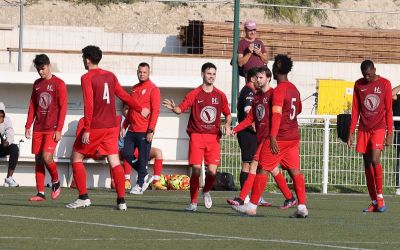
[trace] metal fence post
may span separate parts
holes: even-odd
[[[323,148],[323,193],[326,194],[327,194],[328,190],[328,185],[329,179],[328,181],[329,163],[329,143],[330,127],[329,129],[330,122],[330,118],[328,117],[324,117],[324,129]]]

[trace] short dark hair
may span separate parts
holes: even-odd
[[[207,69],[214,68],[216,71],[217,69],[217,68],[213,63],[209,62],[205,63],[204,63],[201,68],[201,72],[205,72]]]
[[[257,68],[256,74],[257,73],[265,73],[266,76],[270,78],[272,75],[272,73],[270,69],[265,65],[266,66],[264,66]]]
[[[150,70],[150,65],[149,64],[145,62],[141,62],[140,64],[139,62],[138,68],[141,67],[148,67]]]
[[[33,61],[35,67],[38,68],[44,65],[48,65],[50,64],[50,60],[48,56],[45,54],[39,54],[37,55],[36,55]]]
[[[246,82],[250,82],[251,78],[255,76],[256,76],[257,72],[257,68],[256,67],[252,67],[254,68],[251,68],[247,71],[246,76]]]
[[[364,60],[361,64],[361,71],[364,72],[367,70],[371,68],[374,68],[374,63],[370,60]]]
[[[275,67],[276,73],[287,75],[292,69],[293,65],[293,61],[287,55],[279,54],[276,57],[275,55],[273,67],[274,69]]]
[[[1,113],[3,117],[5,117],[5,113],[4,110],[0,110],[0,115]]]
[[[83,58],[85,59],[89,59],[93,64],[97,64],[101,61],[102,57],[102,52],[100,48],[96,46],[92,45],[89,45],[82,49]]]

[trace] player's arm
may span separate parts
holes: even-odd
[[[158,118],[160,111],[160,92],[159,88],[154,87],[151,91],[150,96],[150,103],[151,111],[149,125],[147,129],[147,131],[146,138],[148,142],[151,142],[154,134],[154,132]]]
[[[115,75],[114,77],[114,84],[115,95],[119,98],[131,108],[139,113],[144,117],[146,117],[150,114],[150,110],[147,108],[142,108],[142,107],[136,99],[131,97],[121,86],[116,77]]]
[[[92,118],[93,116],[93,107],[94,103],[93,96],[93,92],[92,85],[89,78],[84,76],[82,76],[81,81],[81,85],[84,103],[84,126],[83,131],[86,132],[90,132]]]
[[[359,117],[359,107],[360,107],[359,103],[358,90],[356,85],[355,85],[353,93],[352,110],[350,127],[349,136],[349,138],[347,143],[349,147],[352,147],[353,142],[354,138],[354,135],[356,127]]]
[[[400,91],[400,85],[396,86],[396,87],[392,89],[392,98],[393,100],[397,100],[397,96]]]
[[[182,102],[178,105],[176,105],[173,99],[164,99],[162,105],[176,114],[180,114],[184,112],[193,105],[196,96],[198,92],[197,89],[195,89],[187,94]]]
[[[284,102],[284,98],[286,93],[285,89],[281,87],[282,88],[276,88],[273,93],[272,100],[272,116],[271,121],[270,142],[270,148],[272,153],[275,154],[279,153],[279,148],[277,142],[277,137],[282,117],[282,110]]]
[[[222,93],[222,112],[225,117],[225,133],[226,135],[230,135],[231,133],[231,128],[232,118],[228,102],[226,97],[225,94]]]
[[[61,140],[61,132],[64,125],[66,115],[67,111],[67,89],[65,83],[62,81],[57,84],[58,92],[58,103],[59,113],[57,126],[53,138],[57,142]]]
[[[386,90],[387,88],[385,99],[385,115],[387,130],[386,140],[385,144],[387,145],[391,145],[392,141],[393,129],[393,120],[392,101],[392,94],[390,82],[389,83],[388,81]]]
[[[236,134],[241,131],[245,129],[253,124],[253,112],[251,108],[249,111],[249,112],[244,120],[238,124],[235,128],[232,129],[232,133],[233,135]]]
[[[246,64],[249,60],[254,50],[254,47],[250,44],[248,48],[250,52],[246,54],[244,54],[244,53],[247,48],[243,48],[243,47],[242,43],[239,43],[238,52],[238,63],[239,67],[241,67]]]
[[[31,137],[31,131],[30,129],[34,120],[36,111],[36,104],[35,99],[36,101],[35,94],[34,87],[33,87],[28,110],[27,120],[25,126],[25,137],[28,139],[32,138]]]
[[[254,51],[257,56],[259,56],[263,63],[266,64],[268,63],[268,57],[267,52],[265,48],[265,46],[260,40],[261,44],[261,47],[259,49],[255,49]]]

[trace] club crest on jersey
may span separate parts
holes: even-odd
[[[211,123],[215,122],[217,114],[217,111],[215,107],[211,106],[206,106],[201,110],[200,115],[200,117],[203,122],[207,124],[211,124]]]
[[[141,93],[143,96],[146,92],[146,89],[143,89]]]
[[[39,102],[39,106],[44,109],[48,109],[49,105],[50,107],[51,99],[52,99],[50,94],[46,92],[42,92],[40,95]]]
[[[47,91],[49,91],[54,92],[53,85],[47,85]]]
[[[378,95],[374,94],[368,94],[365,98],[364,103],[365,107],[370,111],[374,111],[379,105],[380,103],[380,99]]]
[[[214,97],[212,99],[212,104],[219,104],[218,98]]]
[[[258,104],[256,108],[256,115],[257,119],[259,122],[264,118],[265,114],[265,109],[264,105],[260,104]]]

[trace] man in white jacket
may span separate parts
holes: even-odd
[[[16,167],[18,161],[19,153],[19,149],[17,145],[13,143],[14,141],[14,128],[13,130],[11,119],[6,115],[5,110],[5,106],[3,102],[0,102],[0,138],[1,142],[0,147],[0,157],[3,157],[9,155],[9,165],[7,174],[7,178],[5,178],[4,187],[17,187],[19,186],[15,181],[12,176]]]

